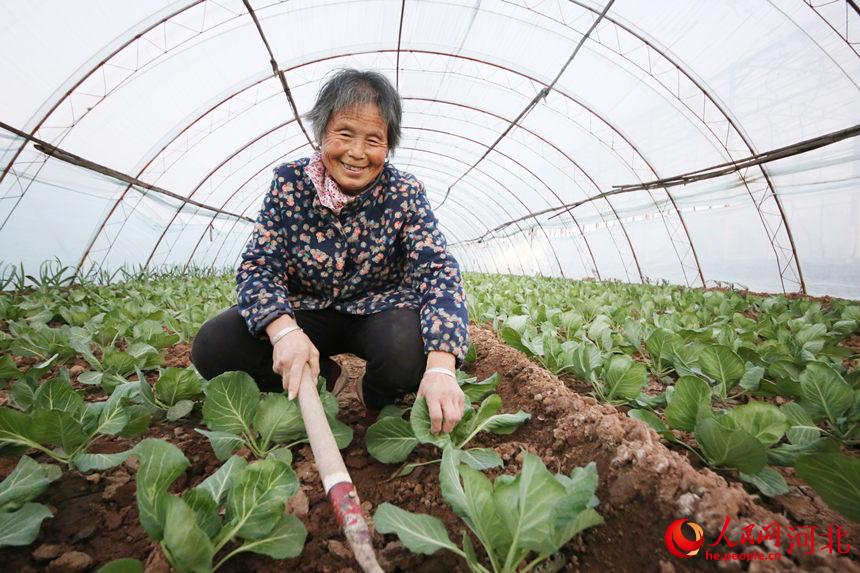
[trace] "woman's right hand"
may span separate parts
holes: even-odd
[[[273,371],[281,375],[284,390],[287,391],[288,399],[292,400],[297,396],[300,388],[303,370],[306,365],[310,367],[312,380],[316,380],[320,372],[319,363],[319,352],[311,341],[303,331],[297,329],[287,334],[273,345]],[[283,316],[269,325],[266,330],[271,340],[277,333],[296,324],[291,317]]]

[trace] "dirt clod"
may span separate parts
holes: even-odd
[[[304,490],[300,488],[298,492],[290,499],[285,508],[285,512],[297,516],[295,517],[303,518],[308,514],[309,508],[309,500],[307,495]]]
[[[159,549],[156,545],[149,554],[144,564],[144,569],[145,573],[170,573],[170,567],[160,548]]]
[[[96,523],[92,521],[83,524],[75,535],[73,539],[74,541],[78,541],[89,538],[95,533],[96,529]]]
[[[108,484],[103,491],[103,498],[107,500],[113,499],[118,489],[128,483],[131,479],[128,473],[120,470],[107,477]]]
[[[367,466],[369,462],[366,452],[358,451],[354,451],[345,459],[345,463],[348,468],[353,469],[361,469]]]
[[[326,540],[326,545],[330,553],[331,553],[345,560],[351,560],[353,557],[352,553],[345,543],[335,539]]]
[[[50,563],[47,568],[48,573],[76,573],[90,568],[93,564],[93,560],[91,556],[86,553],[78,551],[68,551]]]
[[[45,561],[55,559],[64,552],[68,550],[68,546],[57,544],[42,544],[32,552],[32,557],[38,561]]]
[[[104,516],[104,523],[105,527],[109,530],[114,530],[118,528],[122,523],[122,517],[119,512],[111,510],[106,512]]]

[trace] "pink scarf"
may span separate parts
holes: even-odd
[[[339,186],[335,181],[327,172],[323,163],[321,151],[317,150],[313,155],[305,169],[316,189],[320,202],[338,215],[343,207],[344,207],[356,198],[343,193]]]

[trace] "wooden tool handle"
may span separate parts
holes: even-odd
[[[303,371],[302,380],[298,395],[299,404],[316,465],[326,493],[358,563],[366,573],[384,573],[376,559],[369,530],[362,513],[358,496],[338,448],[324,411],[315,383],[310,374],[310,369],[306,366]]]

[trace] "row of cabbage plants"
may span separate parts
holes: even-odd
[[[491,323],[503,339],[557,374],[569,374],[591,386],[593,395],[603,401],[628,408],[628,414],[651,425],[668,443],[690,451],[711,467],[731,471],[769,497],[789,491],[785,478],[774,466],[792,467],[828,504],[852,520],[860,521],[860,460],[856,454],[860,438],[860,370],[857,366],[860,325],[860,303],[840,299],[817,300],[779,296],[759,296],[739,291],[686,289],[668,285],[637,285],[525,277],[470,275],[466,281],[472,320]]]

